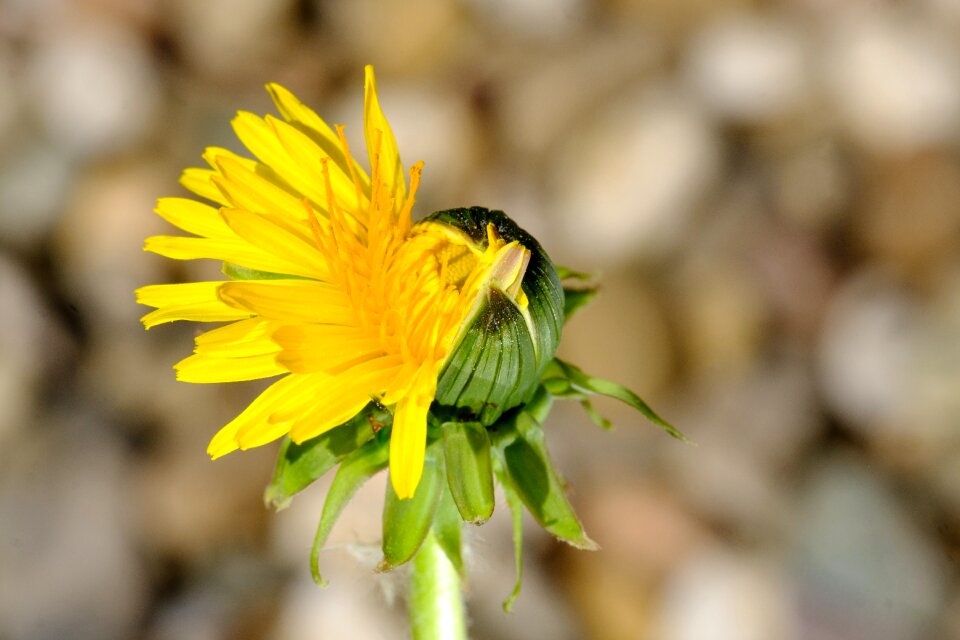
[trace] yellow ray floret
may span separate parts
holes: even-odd
[[[412,497],[423,470],[428,415],[440,372],[484,286],[494,283],[524,305],[519,283],[530,255],[521,245],[504,242],[490,225],[486,246],[480,248],[466,238],[429,224],[414,228],[411,215],[422,165],[411,167],[409,188],[394,135],[380,107],[373,70],[366,68],[364,127],[370,170],[369,176],[353,159],[342,127],[332,128],[282,86],[267,85],[283,119],[240,112],[233,122],[234,130],[255,160],[212,146],[203,155],[211,168],[185,170],[180,184],[213,205],[182,198],[162,198],[156,213],[195,237],[159,236],[148,239],[145,249],[173,259],[213,259],[248,269],[253,279],[150,286],[138,290],[138,301],[157,308],[142,319],[147,327],[175,320],[232,322],[196,337],[195,353],[175,365],[179,379],[192,382],[222,382],[281,376],[213,437],[207,452],[214,458],[288,435],[299,443],[348,421],[373,399],[395,412],[390,443],[390,478],[399,498]]]

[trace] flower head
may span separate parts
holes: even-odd
[[[324,473],[339,465],[322,510],[312,554],[313,577],[320,583],[317,555],[341,510],[362,482],[389,465],[390,475],[383,516],[383,571],[410,561],[432,530],[452,563],[461,570],[459,527],[463,521],[481,525],[494,511],[494,480],[501,484],[514,521],[517,582],[506,608],[519,592],[522,504],[548,532],[580,548],[594,548],[565,496],[565,485],[547,450],[542,425],[556,397],[579,400],[597,424],[610,427],[589,402],[593,394],[620,399],[675,436],[683,437],[632,392],[613,382],[592,376],[554,357],[565,320],[597,292],[592,286],[564,287],[560,278],[585,280],[588,276],[556,268],[537,241],[501,212],[475,207],[439,211],[415,223],[412,216],[422,164],[404,170],[393,134],[380,108],[372,67],[366,67],[364,126],[369,173],[354,160],[342,126],[332,128],[279,84],[266,86],[283,118],[239,112],[232,127],[254,158],[211,147],[203,155],[209,167],[184,170],[180,183],[202,199],[160,198],[155,212],[192,236],[157,236],[147,239],[145,249],[173,259],[211,259],[222,262],[226,280],[144,286],[137,291],[138,301],[156,309],[142,318],[146,328],[177,320],[227,323],[197,336],[194,354],[175,364],[179,380],[202,383],[278,378],[212,438],[207,451],[214,458],[286,437],[265,499],[279,508]]]
[[[160,198],[155,212],[194,237],[158,236],[147,239],[145,249],[173,259],[211,259],[222,261],[231,280],[145,286],[137,291],[138,301],[157,308],[142,319],[146,327],[177,320],[230,323],[197,336],[195,354],[176,364],[178,380],[200,383],[225,382],[282,376],[212,438],[208,451],[214,459],[236,450],[259,446],[286,435],[299,444],[351,419],[373,401],[393,409],[390,455],[391,482],[399,498],[411,498],[419,482],[424,464],[428,411],[437,394],[438,377],[492,286],[529,321],[528,298],[521,285],[531,258],[531,249],[515,238],[504,238],[494,220],[481,225],[476,238],[438,219],[414,225],[412,216],[422,163],[410,167],[408,186],[395,139],[379,105],[373,69],[366,67],[364,126],[370,174],[354,160],[342,126],[333,129],[282,86],[271,84],[267,87],[283,119],[240,112],[233,121],[234,131],[255,158],[245,158],[221,148],[208,148],[204,154],[210,169],[188,168],[180,179],[184,187],[213,204],[182,198]]]

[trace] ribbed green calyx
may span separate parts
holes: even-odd
[[[521,281],[522,297],[492,284],[481,290],[472,317],[466,319],[465,326],[438,380],[435,411],[453,419],[476,421],[489,427],[507,410],[524,403],[532,396],[544,371],[557,349],[564,320],[564,292],[553,263],[537,241],[501,211],[470,207],[437,212],[417,224],[445,224],[461,232],[465,240],[481,250],[488,246],[488,224],[507,242],[517,241],[530,252],[530,258]]]

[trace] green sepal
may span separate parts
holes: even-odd
[[[257,270],[227,262],[222,262],[221,272],[229,278],[233,280],[265,280],[288,279],[307,279],[300,276],[270,272]]]
[[[384,557],[378,567],[378,571],[388,571],[410,560],[420,547],[431,528],[441,492],[444,488],[441,459],[439,447],[430,444],[427,449],[422,476],[412,498],[402,500],[396,495],[391,482],[387,483],[382,522],[383,530],[382,550]]]
[[[573,288],[563,287],[564,301],[564,313],[565,321],[569,320],[578,310],[589,304],[598,293],[598,289],[594,287],[586,288]]]
[[[499,464],[496,473],[504,493],[505,500],[511,513],[516,578],[512,592],[503,600],[502,607],[505,613],[510,613],[513,605],[520,594],[522,585],[523,565],[523,522],[522,518],[523,506],[521,499],[506,476],[506,472]]]
[[[441,487],[441,494],[433,522],[433,533],[438,543],[462,579],[464,575],[461,540],[461,534],[462,520],[451,493],[447,487]]]
[[[591,395],[601,395],[619,400],[637,410],[652,423],[679,440],[690,442],[686,436],[661,417],[642,399],[624,386],[609,380],[588,375],[576,366],[556,358],[550,364],[544,374],[542,384],[550,393],[558,397],[569,398],[584,401]],[[593,410],[591,405],[587,404],[588,415],[604,428],[609,428],[610,423]]]
[[[332,528],[343,509],[355,493],[364,482],[387,466],[389,457],[389,438],[375,438],[345,457],[342,461],[326,497],[311,551],[311,573],[314,580],[319,586],[327,586],[327,582],[322,577],[319,570],[319,554]]]
[[[495,504],[490,440],[487,431],[480,423],[474,422],[461,423],[455,422],[447,422],[442,425],[442,441],[449,492],[463,521],[478,525],[486,521],[493,513]]]
[[[546,446],[542,428],[530,413],[521,410],[513,419],[515,436],[511,442],[498,451],[507,472],[505,486],[509,485],[518,495],[533,517],[549,532],[558,538],[578,548],[590,550],[596,549],[597,545],[585,533],[580,522],[565,495],[565,483],[555,468]]]
[[[267,505],[281,511],[288,506],[293,496],[334,467],[345,457],[372,439],[376,430],[392,425],[392,414],[381,405],[370,402],[357,416],[321,435],[297,445],[286,437],[281,445],[272,481],[265,490],[264,499]]]

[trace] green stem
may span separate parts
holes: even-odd
[[[408,609],[413,640],[466,640],[465,614],[459,575],[431,532],[427,536],[413,560],[409,594]]]

